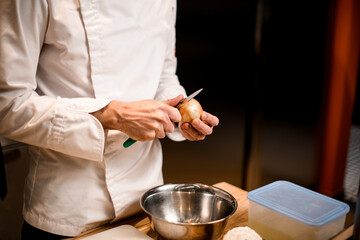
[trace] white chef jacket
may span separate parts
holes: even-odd
[[[162,153],[159,140],[138,142],[126,149],[121,145],[129,137],[120,131],[104,131],[100,122],[89,113],[96,111],[108,104],[110,100],[133,101],[148,99],[165,100],[185,93],[176,76],[175,37],[176,0],[1,0],[0,5],[1,14],[0,31],[0,135],[30,145],[29,173],[25,182],[23,216],[28,223],[40,229],[56,234],[73,236],[100,224],[133,214],[139,210],[139,199],[142,193],[152,187],[163,183],[162,172]]]

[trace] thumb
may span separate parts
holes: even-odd
[[[168,104],[168,105],[173,107],[175,106],[184,98],[182,94],[178,95],[177,97],[170,99],[164,101],[164,103]]]

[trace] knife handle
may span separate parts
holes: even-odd
[[[132,144],[136,142],[136,140],[131,139],[133,138],[129,138],[123,143],[123,147],[126,148],[130,147]]]

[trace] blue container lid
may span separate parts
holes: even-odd
[[[304,224],[316,227],[320,227],[346,214],[349,210],[348,204],[342,202],[305,188],[287,181],[277,181],[249,192],[247,196],[249,200],[295,220]]]

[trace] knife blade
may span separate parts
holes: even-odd
[[[179,109],[179,105],[181,105],[186,99],[186,102],[190,101],[192,99],[200,93],[203,89],[204,88],[202,88],[198,90],[193,93],[187,97],[182,99],[175,107]]]
[[[181,105],[186,99],[187,103],[189,101],[199,94],[203,89],[204,88],[202,88],[198,90],[193,93],[187,97],[182,99],[175,107],[178,109],[180,109],[179,105]],[[132,139],[133,138],[129,138],[123,143],[123,147],[125,148],[129,147],[134,143],[137,141]]]

